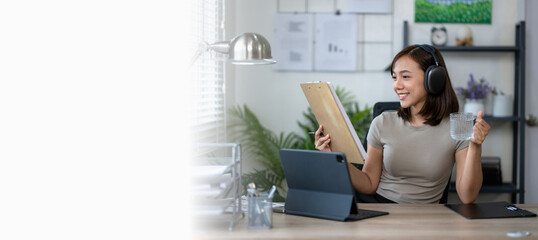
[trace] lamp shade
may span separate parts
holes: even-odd
[[[246,33],[239,35],[232,39],[229,44],[229,48],[228,52],[229,56],[229,60],[232,64],[243,65],[271,64],[277,63],[272,59],[271,52],[270,44],[262,35],[254,33]]]
[[[207,50],[212,50],[221,53],[229,55],[229,60],[232,64],[241,65],[273,64],[277,62],[272,59],[270,45],[268,41],[264,37],[259,34],[253,33],[245,33],[235,37],[230,41],[223,41],[210,44],[205,44],[198,52],[193,61],[203,52]]]

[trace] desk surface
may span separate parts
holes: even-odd
[[[260,230],[247,229],[247,216],[237,222],[233,230],[228,232],[226,224],[209,228],[203,228],[197,227],[194,232],[195,239],[342,239],[346,238],[383,239],[512,239],[505,234],[510,231],[527,231],[532,232],[530,236],[517,239],[538,239],[538,218],[508,218],[468,220],[440,204],[359,204],[361,209],[388,211],[389,215],[351,222],[343,222],[276,213],[273,214],[273,228]],[[538,213],[538,204],[516,204],[518,207]]]

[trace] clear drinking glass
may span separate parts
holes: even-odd
[[[453,139],[458,140],[468,140],[472,137],[473,133],[474,119],[475,119],[473,113],[467,112],[456,112],[450,114],[450,134]]]

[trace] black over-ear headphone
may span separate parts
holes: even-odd
[[[432,55],[436,65],[429,66],[425,72],[424,81],[424,86],[427,92],[432,95],[436,95],[441,93],[444,90],[447,79],[447,74],[445,68],[441,66],[439,66],[439,62],[435,54],[435,49],[429,45],[425,44],[421,45],[413,45],[419,47]]]

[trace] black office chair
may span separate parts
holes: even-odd
[[[400,109],[400,102],[376,102],[373,108],[373,118],[374,118],[381,114],[382,112],[387,111],[396,111],[399,107]],[[441,198],[439,203],[442,204],[448,203],[447,202],[450,183],[450,178]],[[367,140],[368,130],[365,135],[365,137],[363,143],[364,148],[367,149]],[[362,164],[356,166],[362,170]],[[358,196],[358,192],[356,192],[357,198]]]
[[[400,109],[400,102],[378,102],[374,104],[372,118],[373,119],[385,111],[396,111],[399,107]],[[367,141],[368,129],[363,140],[363,144],[365,151],[367,148]]]

